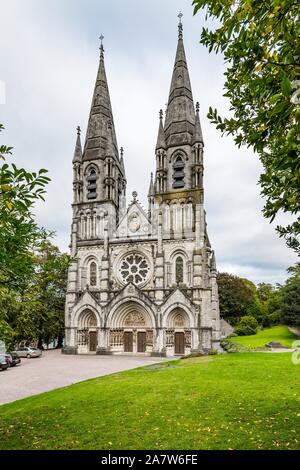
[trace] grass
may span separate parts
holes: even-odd
[[[159,368],[147,367],[92,380],[23,400],[0,407],[0,449],[123,449],[187,450],[192,449],[299,449],[300,411],[300,389],[299,378],[300,366],[293,365],[290,354],[241,353],[189,359],[170,363]]]
[[[270,342],[273,341],[279,342],[281,344],[286,348],[291,348],[294,341],[299,340],[295,335],[290,332],[286,326],[274,326],[276,327],[269,328],[259,331],[256,335],[248,336],[238,336],[230,338],[230,342],[236,344],[241,345],[246,348],[252,350],[264,349],[268,349],[265,345]]]

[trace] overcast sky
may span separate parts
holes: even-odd
[[[52,181],[48,188],[46,203],[37,205],[36,212],[40,224],[56,232],[55,243],[63,250],[67,250],[70,236],[72,185],[72,164],[77,124],[85,131],[98,66],[100,33],[104,34],[105,60],[119,147],[124,146],[128,188],[128,203],[133,190],[137,190],[140,200],[146,205],[150,174],[155,168],[155,147],[157,135],[159,109],[166,106],[177,44],[177,15],[181,9],[184,14],[184,40],[195,101],[200,100],[202,124],[205,142],[205,196],[209,235],[217,256],[218,268],[250,279],[255,282],[282,282],[286,277],[286,268],[296,262],[296,256],[275,233],[275,226],[264,219],[261,212],[263,204],[257,184],[261,169],[257,158],[247,149],[237,149],[230,137],[222,137],[206,117],[209,106],[217,107],[222,114],[228,112],[228,102],[223,98],[224,68],[222,57],[211,54],[199,43],[201,27],[205,24],[204,12],[193,17],[192,0],[27,0],[0,0],[0,102],[4,97],[2,92],[5,84],[5,103],[0,104],[0,121],[7,129],[0,134],[0,142],[14,147],[14,160],[27,169],[36,170],[43,167],[49,170]]]

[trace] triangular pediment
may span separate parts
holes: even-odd
[[[163,304],[164,308],[167,308],[172,305],[176,306],[177,303],[182,303],[186,305],[187,303],[191,308],[195,307],[191,299],[181,290],[177,288],[176,290],[175,290],[171,293]]]
[[[78,305],[77,304],[90,306],[91,305],[95,307],[96,308],[100,305],[92,291],[91,291],[87,289],[79,296],[74,305],[74,307]]]
[[[121,220],[116,230],[115,234],[116,238],[137,238],[150,236],[153,232],[153,227],[146,213],[141,205],[135,200],[128,208],[127,212]]]
[[[108,309],[110,309],[112,305],[117,303],[122,300],[123,301],[124,301],[129,298],[130,299],[139,299],[146,303],[147,304],[151,302],[149,298],[142,290],[132,283],[127,284],[129,285],[124,286],[122,290],[116,295],[114,297],[111,301],[107,306]]]

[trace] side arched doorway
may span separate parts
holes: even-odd
[[[133,353],[144,354],[151,353],[153,349],[154,333],[154,326],[152,323],[150,315],[145,308],[136,302],[128,302],[117,309],[112,318],[110,329],[110,351],[116,353]]]
[[[166,339],[166,343],[167,355],[178,355],[182,356],[188,354],[191,348],[191,334],[190,323],[189,318],[187,314],[182,308],[177,308],[171,311],[167,319],[167,327],[165,333]]]
[[[77,336],[78,354],[91,353],[96,353],[98,345],[98,332],[97,319],[95,315],[92,311],[87,309],[80,315],[78,325]]]

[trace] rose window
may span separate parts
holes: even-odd
[[[130,254],[125,257],[121,262],[119,271],[123,282],[128,283],[133,283],[137,285],[141,284],[146,281],[150,268],[148,263],[146,259],[143,255],[137,254]]]

